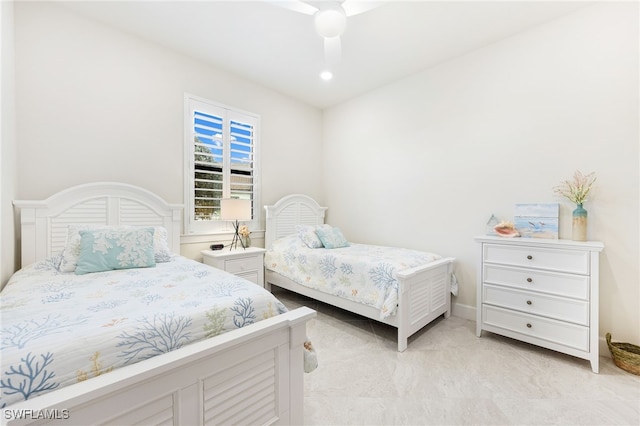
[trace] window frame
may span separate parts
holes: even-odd
[[[252,145],[253,151],[252,184],[252,207],[253,219],[249,221],[241,221],[252,231],[257,230],[262,219],[261,198],[260,165],[260,119],[259,115],[191,94],[185,92],[184,99],[184,159],[185,163],[184,176],[184,213],[183,218],[185,235],[200,235],[223,234],[233,232],[232,222],[219,220],[195,220],[195,154],[193,113],[197,105],[205,105],[202,112],[207,113],[207,107],[219,114],[223,116],[223,144],[224,156],[222,168],[229,171],[223,173],[223,198],[228,198],[231,193],[231,181],[230,124],[232,120],[253,125],[253,132]]]

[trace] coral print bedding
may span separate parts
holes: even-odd
[[[248,325],[284,312],[286,308],[266,290],[248,281],[228,273],[179,256],[173,256],[169,262],[157,263],[154,267],[122,269],[82,274],[58,271],[60,257],[37,262],[15,273],[0,295],[1,317],[1,351],[0,408],[45,393],[178,348],[190,343]],[[91,241],[98,236],[90,235]]]
[[[324,292],[380,309],[380,317],[383,319],[395,314],[398,302],[398,282],[396,272],[438,260],[442,257],[432,253],[402,248],[348,243],[337,248],[310,248],[299,235],[292,235],[275,241],[265,255],[265,267],[303,285]]]

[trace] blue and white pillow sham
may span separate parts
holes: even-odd
[[[68,226],[68,232],[66,244],[62,254],[58,269],[62,272],[74,272],[80,255],[81,245],[81,231],[107,229],[118,230],[135,229],[139,227],[121,225],[113,226],[90,224],[72,224]],[[153,241],[154,259],[156,263],[169,262],[172,255],[168,246],[168,233],[165,227],[155,226],[154,229]]]
[[[340,248],[349,246],[349,243],[342,233],[339,228],[333,227],[319,227],[316,232],[324,247],[328,249]]]
[[[80,253],[74,273],[78,275],[95,272],[101,272],[111,270],[150,267],[156,266],[154,251],[154,228],[129,228],[121,229],[107,228],[95,230],[86,230],[80,231]]]

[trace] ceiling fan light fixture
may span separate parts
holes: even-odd
[[[331,38],[340,36],[344,31],[346,27],[346,13],[340,8],[330,9],[319,10],[314,16],[315,28],[319,35],[326,38]]]

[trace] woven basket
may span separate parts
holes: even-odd
[[[640,375],[640,347],[629,343],[611,342],[611,337],[610,333],[606,333],[606,340],[614,362],[618,367],[635,375]]]

